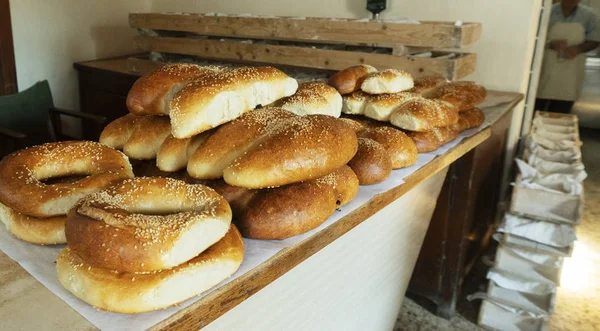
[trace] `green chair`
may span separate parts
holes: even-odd
[[[106,123],[106,118],[101,116],[56,108],[54,105],[48,81],[44,80],[19,93],[10,95],[0,96],[0,158],[16,150],[26,147],[52,141],[82,139],[83,137],[71,137],[63,133],[61,123],[61,116],[67,116],[94,123],[90,127],[96,128],[91,132],[85,132],[84,137],[90,140],[97,140],[100,132]]]

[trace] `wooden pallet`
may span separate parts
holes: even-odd
[[[363,63],[370,64],[380,69],[394,68],[403,69],[414,76],[437,75],[453,80],[462,78],[474,72],[476,63],[476,54],[436,51],[436,49],[459,48],[471,45],[480,38],[481,26],[477,23],[467,23],[460,26],[445,22],[424,22],[416,24],[341,19],[270,17],[222,16],[197,14],[130,14],[130,25],[141,32],[135,39],[137,46],[144,51],[193,56],[197,58],[250,63],[264,63],[331,70],[340,70],[349,66]],[[421,57],[413,53],[431,52],[431,57]],[[450,54],[454,54],[453,58],[446,58]]]

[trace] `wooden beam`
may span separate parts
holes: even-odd
[[[349,51],[334,50],[305,47],[243,43],[226,41],[184,38],[152,37],[136,36],[135,41],[139,48],[146,51],[191,55],[209,59],[266,63],[333,70],[341,70],[350,66],[363,63],[369,64],[381,69],[395,68],[404,70],[416,77],[428,75],[442,76],[452,80],[459,79],[473,72],[474,68],[475,58],[473,54],[462,54],[456,59],[444,59],[398,56],[383,54]],[[461,65],[457,71],[457,63]]]
[[[481,28],[480,23],[464,23],[460,26],[455,26],[453,22],[422,22],[418,24],[396,23],[388,21],[370,21],[351,19],[310,18],[276,17],[209,16],[202,14],[130,13],[129,18],[130,26],[134,28],[172,31],[189,32],[202,35],[241,38],[298,41],[316,43],[329,43],[355,45],[395,45],[400,44],[409,46],[445,48],[459,48],[467,46],[475,42],[479,39]]]

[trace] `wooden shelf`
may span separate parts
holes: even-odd
[[[227,37],[295,41],[310,41],[316,43],[328,43],[354,45],[399,45],[423,47],[448,48],[460,48],[473,44],[481,37],[481,23],[464,23],[460,26],[456,26],[453,22],[421,22],[421,24],[397,23],[390,21],[369,21],[353,19],[338,19],[318,18],[222,16],[199,14],[134,13],[129,16],[130,27],[141,29],[188,32],[204,35]]]

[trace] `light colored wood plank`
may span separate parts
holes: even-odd
[[[240,43],[214,40],[180,38],[135,36],[135,42],[141,50],[168,53],[191,55],[211,59],[265,63],[334,70],[341,70],[350,66],[363,63],[371,64],[379,69],[398,68],[406,71],[415,77],[430,75],[442,76],[452,80],[459,79],[471,73],[474,68],[475,58],[473,54],[464,55],[458,59],[444,59],[396,56],[385,54],[319,49],[304,47]],[[456,71],[456,63],[460,60],[462,64],[460,70]]]
[[[481,28],[480,23],[464,23],[461,27],[457,27],[451,22],[421,22],[421,24],[410,24],[375,21],[363,21],[343,19],[315,18],[267,17],[208,16],[201,14],[130,13],[129,18],[130,26],[134,28],[190,32],[203,35],[242,38],[299,41],[315,43],[329,43],[359,45],[383,44],[388,45],[400,44],[410,46],[445,48],[459,48],[467,46],[475,42],[479,39]]]

